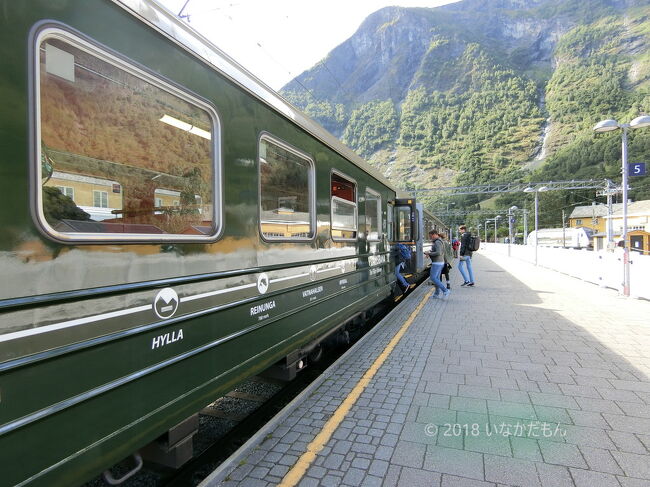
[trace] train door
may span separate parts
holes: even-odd
[[[414,264],[419,274],[425,267],[424,256],[424,240],[429,237],[425,233],[423,204],[419,203],[416,203],[416,208],[415,221],[417,230],[416,234],[417,234],[415,241],[415,260]]]
[[[386,221],[386,242],[392,242],[395,240],[394,229],[394,204],[391,202],[387,202]]]
[[[393,224],[394,228],[393,243],[401,243],[407,246],[411,249],[412,253],[411,261],[407,263],[406,270],[413,273],[416,269],[416,250],[415,246],[417,238],[416,204],[414,199],[396,199],[393,204]]]
[[[415,200],[411,199],[396,199],[393,204],[394,210],[394,242],[404,243],[406,245],[414,245],[415,243],[417,233],[416,216],[416,209]]]

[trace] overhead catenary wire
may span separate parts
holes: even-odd
[[[293,78],[293,81],[297,83],[303,90],[305,90],[314,101],[322,101],[294,75],[292,71],[285,66],[270,53],[262,44],[262,40],[252,40],[258,48],[262,51],[265,56]],[[234,22],[233,17],[225,12],[224,11],[224,7],[216,7],[196,12],[182,14],[191,0],[187,0],[177,15],[180,18],[190,23],[190,15],[195,15],[204,14],[210,12],[217,12],[230,21]],[[340,87],[342,87],[340,83],[322,60],[321,62],[325,68],[335,80]],[[230,3],[226,6],[229,8],[239,5],[235,3]],[[288,15],[283,18],[288,19]]]

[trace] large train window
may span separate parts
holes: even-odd
[[[262,235],[265,239],[274,240],[299,240],[312,239],[314,234],[313,183],[314,164],[310,158],[291,147],[265,134],[260,138],[259,147],[260,197],[261,212],[260,217]]]
[[[59,29],[41,31],[36,42],[35,71],[37,154],[37,211],[41,224],[49,234],[64,240],[81,241],[152,241],[213,240],[218,233],[220,208],[217,191],[218,117],[211,107],[197,98],[85,40]]]
[[[380,240],[381,236],[381,226],[382,222],[381,207],[381,196],[376,192],[370,189],[366,189],[365,196],[365,231],[367,240]]]
[[[413,240],[411,218],[411,207],[405,206],[398,206],[394,208],[396,213],[395,240],[398,241],[409,241]]]
[[[424,232],[422,237],[424,241],[430,241],[429,234],[430,230],[434,230],[435,226],[434,222],[429,218],[426,216],[424,216]]]
[[[356,239],[358,226],[357,202],[357,187],[355,182],[347,177],[334,171],[331,176],[331,226],[332,238],[336,240],[349,240]]]

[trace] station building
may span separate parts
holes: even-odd
[[[594,232],[594,238],[593,249],[600,250],[607,248],[607,222],[611,217],[614,241],[620,241],[623,230],[623,203],[612,204],[612,216],[608,215],[607,205],[598,204],[575,207],[569,217],[569,227],[584,227],[591,228]],[[628,245],[633,251],[640,252],[646,255],[650,255],[650,199],[628,203]]]

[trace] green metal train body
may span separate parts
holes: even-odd
[[[197,34],[155,4],[143,1],[75,0],[4,2],[0,10],[2,73],[1,77],[0,158],[3,232],[0,242],[0,458],[0,485],[74,485],[85,481],[148,443],[245,378],[285,359],[287,367],[297,367],[309,345],[389,297],[396,286],[389,239],[415,241],[417,230],[414,201],[397,199],[397,191],[359,158]]]

